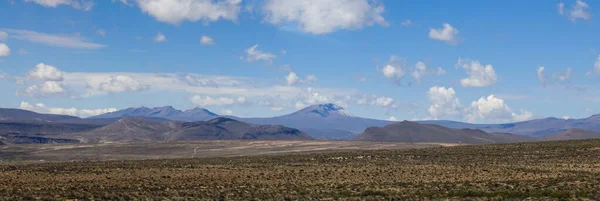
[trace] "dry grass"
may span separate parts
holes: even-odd
[[[10,164],[0,165],[0,199],[85,199],[129,200],[134,199],[269,200],[313,200],[402,199],[437,200],[442,199],[502,200],[507,199],[562,200],[600,200],[600,140],[552,142],[473,146],[468,146],[399,150],[383,150],[281,155],[214,158],[88,162]]]

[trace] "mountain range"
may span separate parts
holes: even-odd
[[[352,115],[342,107],[334,104],[320,104],[310,106],[293,113],[281,116],[262,118],[248,118],[228,116],[227,117],[241,121],[254,124],[279,125],[295,128],[307,133],[317,139],[334,140],[348,140],[363,132],[366,128],[375,126],[380,127],[395,123],[391,121],[380,120],[358,117]],[[495,124],[474,124],[455,121],[439,120],[417,121],[418,123],[439,125],[444,127],[453,128],[463,128],[478,129],[490,133],[508,133],[517,134],[535,137],[541,137],[565,131],[571,128],[576,128],[593,131],[600,131],[600,114],[581,119],[565,119],[552,117],[511,123]],[[149,109],[144,107],[138,108],[131,108],[90,118],[94,119],[128,117],[134,116],[160,118],[185,121],[196,120],[206,120],[220,116],[205,109],[201,108],[197,108],[186,111],[181,111],[168,106]]]
[[[159,141],[205,139],[308,139],[307,134],[310,138],[326,140],[348,140],[352,139],[373,140],[382,139],[377,133],[391,134],[390,139],[409,142],[438,140],[443,142],[456,141],[467,143],[522,141],[521,136],[532,137],[536,140],[551,139],[568,139],[597,137],[594,134],[576,135],[574,133],[591,133],[600,131],[600,114],[581,119],[571,119],[547,118],[504,124],[474,124],[454,121],[438,120],[415,122],[427,126],[419,127],[413,122],[396,122],[358,117],[354,116],[342,107],[334,104],[319,104],[310,106],[290,114],[265,118],[250,118],[218,115],[203,108],[198,108],[182,111],[169,106],[152,108],[143,107],[126,109],[87,118],[81,118],[63,115],[41,114],[29,111],[16,109],[0,109],[0,140],[4,143],[27,142],[59,143],[74,139],[91,142],[96,141]],[[236,122],[233,127],[224,127],[220,124],[213,124],[209,122],[228,119],[224,122]],[[573,133],[554,138],[548,137],[562,132]],[[465,136],[480,138],[480,140],[466,139]],[[498,136],[512,139],[502,141]],[[366,133],[374,133],[371,137],[367,137]],[[290,132],[297,136],[289,136]],[[298,129],[293,131],[287,129]]]
[[[281,126],[267,125],[254,125],[227,118],[220,117],[207,121],[199,121],[189,122],[173,121],[163,122],[129,117],[125,117],[111,124],[95,129],[83,132],[77,132],[65,134],[59,137],[69,139],[75,139],[85,143],[127,142],[170,141],[203,140],[233,140],[237,139],[272,140],[312,140],[310,136],[296,129]]]
[[[113,112],[91,117],[88,119],[110,119],[128,117],[143,117],[160,118],[173,120],[186,121],[204,121],[219,117],[219,115],[213,113],[206,109],[202,108],[195,108],[188,110],[183,111],[175,109],[171,106],[166,106],[162,107],[158,107],[152,108],[145,107],[133,108],[129,108]]]
[[[432,124],[424,124],[415,122],[403,121],[382,127],[369,127],[362,133],[357,136],[354,140],[363,141],[405,142],[435,142],[456,143],[477,144],[500,143],[534,141],[536,138],[521,135],[501,133],[487,133],[481,130],[465,128],[459,129],[449,128]]]

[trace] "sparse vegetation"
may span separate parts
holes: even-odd
[[[197,199],[220,200],[330,200],[381,199],[447,199],[504,200],[508,199],[563,200],[596,200],[600,198],[600,139],[578,141],[546,142],[429,148],[419,149],[358,151],[284,155],[208,158],[125,161],[7,164],[0,165],[0,200],[20,199],[85,199],[127,200],[134,199]]]

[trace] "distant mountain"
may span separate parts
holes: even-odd
[[[13,122],[20,121],[43,121],[47,122],[52,121],[56,121],[74,119],[80,119],[77,117],[65,115],[42,114],[26,110],[18,109],[17,109],[0,108],[0,121],[9,121]]]
[[[504,143],[513,142],[532,141],[533,139],[528,137],[511,134],[503,134],[499,133],[493,134],[489,134],[481,130],[473,129],[457,129],[449,128],[437,125],[416,123],[416,122],[403,121],[385,126],[386,127],[372,127],[368,128],[354,139],[358,141],[374,141],[397,142],[427,142],[450,143],[484,144],[491,143]]]
[[[24,121],[22,122],[0,122],[0,140],[4,141],[4,143],[13,144],[36,143],[69,143],[78,142],[71,140],[58,137],[67,133],[83,132],[95,129],[101,126],[96,125],[74,124],[40,121]]]
[[[537,137],[541,137],[565,131],[571,128],[576,128],[593,131],[600,131],[600,114],[581,119],[566,119],[550,117],[549,118],[537,119],[513,123],[497,124],[473,124],[451,121],[421,121],[418,123],[430,124],[434,124],[452,128],[465,128],[480,129],[489,132],[495,132],[519,134]]]
[[[203,108],[196,108],[184,111],[178,110],[170,106],[163,106],[165,107],[146,108],[148,107],[129,108],[113,112],[90,117],[87,119],[112,119],[116,118],[119,119],[125,117],[147,117],[169,119],[173,120],[188,121],[203,121],[212,119],[218,117],[218,115],[207,110]]]
[[[541,138],[540,140],[543,141],[547,141],[566,140],[587,139],[589,139],[600,138],[600,132],[585,130],[576,128],[572,128],[562,132],[546,136]]]
[[[103,142],[129,142],[152,141],[174,141],[197,140],[224,140],[243,139],[266,140],[312,140],[310,136],[296,129],[281,126],[259,125],[254,125],[227,118],[216,118],[209,121],[185,122],[176,121],[164,122],[159,122],[136,118],[128,117],[103,127],[82,133],[72,133],[61,136],[63,138],[76,139],[86,143]]]
[[[384,126],[393,123],[389,121],[377,120],[358,117],[353,116],[342,107],[334,104],[320,104],[318,105],[313,105],[290,114],[276,117],[266,118],[235,118],[241,121],[256,124],[281,125],[296,128],[305,132],[314,137],[318,137],[320,139],[339,139],[337,140],[351,139],[357,134],[372,126]]]

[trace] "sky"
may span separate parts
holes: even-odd
[[[32,0],[0,0],[0,95],[0,107],[25,109],[43,113],[64,114],[87,117],[130,107],[158,107],[168,105],[184,110],[196,107],[206,108],[218,114],[246,117],[264,117],[284,115],[314,104],[331,103],[340,105],[355,116],[388,120],[452,120],[477,123],[513,122],[545,117],[584,118],[600,112],[600,24],[596,18],[600,5],[593,1],[571,0],[491,1],[371,0]]]

